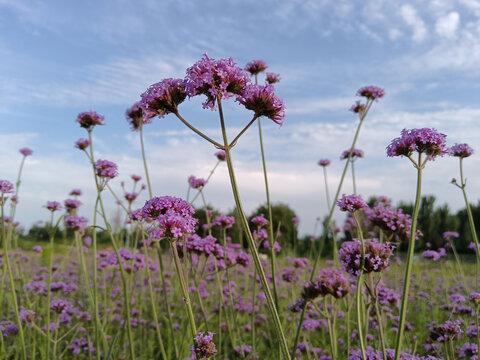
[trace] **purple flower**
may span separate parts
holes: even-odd
[[[445,342],[449,340],[454,340],[458,338],[463,331],[461,328],[462,322],[461,320],[456,320],[452,321],[446,321],[444,324],[438,325],[434,322],[427,325],[430,331],[429,338],[434,341]]]
[[[68,194],[71,196],[81,196],[82,194],[82,193],[81,189],[72,189],[70,193]]]
[[[343,152],[340,158],[342,160],[349,158],[350,152],[351,154],[350,158],[353,159],[351,160],[358,158],[362,158],[364,157],[364,153],[362,150],[354,148],[351,152],[350,150],[352,149],[348,149]]]
[[[256,75],[260,73],[265,71],[268,67],[268,66],[265,61],[261,60],[253,60],[253,61],[246,64],[245,70],[249,72],[252,75]]]
[[[203,179],[199,178],[197,178],[193,175],[192,175],[188,178],[188,182],[191,188],[196,189],[203,188],[207,183],[207,181]]]
[[[370,100],[377,100],[380,98],[384,97],[385,93],[385,90],[379,87],[375,86],[367,86],[360,88],[357,92],[357,96],[361,96],[365,97]]]
[[[217,152],[216,151],[215,155],[219,161],[225,161],[226,159],[226,155],[225,151],[222,150]]]
[[[83,150],[87,149],[90,143],[88,139],[78,139],[75,143],[75,147],[81,150]]]
[[[50,211],[54,212],[62,209],[62,207],[60,203],[56,201],[47,201],[47,203],[45,207]]]
[[[124,195],[124,198],[130,203],[131,203],[136,200],[137,196],[138,198],[138,193],[130,193],[126,192]]]
[[[73,199],[67,199],[64,201],[64,205],[65,207],[67,212],[71,214],[75,213],[75,211],[78,207],[82,205],[82,204],[79,200]]]
[[[328,166],[331,163],[329,159],[321,159],[318,161],[318,165],[324,167]]]
[[[298,217],[294,217],[293,216],[292,221],[295,226],[298,226],[300,223],[300,219]]]
[[[269,84],[266,85],[247,85],[245,89],[237,99],[240,104],[244,105],[246,109],[254,111],[256,117],[265,116],[281,126],[285,117],[285,106],[282,99],[274,94],[274,87]]]
[[[223,214],[221,214],[212,221],[212,225],[215,226],[217,226],[225,228],[231,228],[235,222],[235,218],[232,216],[227,216]]]
[[[409,130],[403,129],[400,137],[393,139],[391,143],[387,148],[387,156],[391,157],[398,156],[411,156],[414,151],[421,153],[426,153],[432,160],[437,156],[442,156],[448,153],[448,149],[446,145],[446,135],[438,132],[434,129],[426,128],[414,129]]]
[[[355,112],[353,113],[358,113],[361,115],[363,114],[366,109],[366,105],[360,102],[361,101],[356,101],[354,105],[351,106],[350,111]]]
[[[57,313],[58,314],[60,314],[66,310],[72,308],[72,304],[68,301],[61,299],[56,299],[58,300],[53,300],[50,305],[50,310]]]
[[[259,214],[261,215],[252,218],[251,221],[254,224],[258,226],[265,226],[268,222],[268,221],[264,216],[263,214]]]
[[[106,160],[97,160],[95,163],[95,167],[97,176],[104,178],[112,179],[116,177],[118,174],[117,169],[117,165],[114,163],[110,161]]]
[[[216,60],[209,58],[206,53],[203,58],[195,63],[193,66],[187,69],[186,82],[186,91],[189,97],[191,97],[202,94],[206,96],[207,100],[203,103],[203,107],[215,110],[217,97],[218,96],[223,99],[227,99],[242,93],[245,87],[250,81],[248,73],[236,65],[232,58]]]
[[[187,95],[186,93],[184,80],[168,78],[152,85],[141,95],[140,107],[142,108],[144,118],[150,119],[156,116],[163,117],[167,114],[172,113],[177,113],[177,106],[184,101]]]
[[[104,125],[104,116],[100,115],[94,111],[87,111],[89,112],[84,112],[80,113],[77,117],[76,122],[80,124],[81,127],[87,129],[85,130],[89,131],[93,130],[93,127],[97,125]]]
[[[38,253],[42,253],[43,251],[42,247],[38,245],[37,245],[33,247],[32,250],[33,251]]]
[[[213,337],[214,333],[210,332],[206,334],[203,332],[199,332],[195,338],[195,345],[190,347],[190,349],[192,352],[192,358],[200,360],[205,359],[209,359],[217,353],[216,347],[213,341]]]
[[[441,258],[441,254],[438,252],[434,250],[427,250],[422,253],[422,256],[427,259],[432,259],[430,260],[436,261],[440,259]]]
[[[132,107],[126,110],[126,117],[127,121],[129,124],[132,131],[136,131],[140,129],[143,124],[147,124],[151,123],[151,119],[145,119],[143,115],[144,114],[143,110],[141,106],[141,101],[140,101],[133,104]]]
[[[142,178],[142,177],[138,175],[133,174],[132,173],[131,178],[135,183],[141,180]]]
[[[20,320],[25,324],[30,324],[34,322],[35,318],[35,312],[32,310],[25,310],[22,306],[19,313]]]
[[[356,195],[348,195],[343,194],[341,199],[337,200],[337,204],[341,211],[347,211],[351,213],[356,212],[354,211],[360,210],[367,207],[367,205],[360,196]]]
[[[443,238],[445,241],[449,241],[453,239],[454,238],[459,238],[459,234],[460,233],[451,231],[447,231],[443,233]]]
[[[453,156],[463,158],[468,157],[472,155],[474,151],[469,145],[465,143],[460,144],[456,144],[450,148],[450,154]]]
[[[315,280],[316,286],[319,288],[321,296],[331,295],[339,300],[349,294],[350,289],[348,280],[343,271],[339,269],[335,268],[325,268],[320,271],[319,276]]]
[[[278,83],[281,79],[279,74],[267,72],[266,74],[266,78],[265,79],[268,84],[273,84]]]
[[[33,150],[30,149],[25,147],[26,148],[21,148],[19,151],[22,155],[27,156],[31,155],[33,154]]]
[[[155,221],[157,226],[156,231],[156,236],[166,237],[173,239],[177,239],[181,237],[185,234],[194,232],[198,220],[192,216],[195,212],[192,206],[187,202],[179,198],[168,196],[161,197],[157,197],[147,201],[143,208],[143,213],[144,219],[150,219]]]
[[[477,304],[479,304],[480,302],[480,293],[476,292],[472,292],[469,296],[469,300]]]
[[[65,218],[65,225],[66,227],[75,231],[82,231],[86,225],[88,221],[86,218],[78,216],[69,216]]]
[[[14,187],[12,183],[6,180],[0,180],[0,192],[2,195],[5,194],[13,193],[14,191]]]

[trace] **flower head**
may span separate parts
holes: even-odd
[[[351,106],[350,111],[354,112],[355,113],[363,114],[366,109],[366,105],[360,102],[361,101],[356,101],[354,105]]]
[[[330,166],[331,161],[328,159],[321,159],[318,161],[318,165],[324,167],[328,166],[329,164]]]
[[[151,123],[151,119],[145,119],[144,117],[144,113],[141,105],[141,101],[137,101],[139,102],[134,103],[131,108],[127,109],[125,114],[126,116],[127,121],[130,125],[131,131],[135,131],[139,130],[142,125],[145,124]]]
[[[80,206],[83,204],[78,200],[74,199],[66,199],[64,202],[65,207],[68,213],[69,212],[71,214]]]
[[[377,100],[380,98],[384,97],[385,93],[385,90],[379,87],[375,86],[368,86],[360,88],[357,92],[357,95],[365,97],[370,100]]]
[[[468,157],[472,155],[474,151],[468,144],[464,143],[462,144],[456,144],[450,148],[450,154],[453,156],[463,158]]]
[[[76,122],[80,124],[81,127],[87,129],[87,131],[91,131],[95,125],[104,125],[104,116],[100,115],[94,111],[87,111],[89,112],[84,112],[80,113],[77,117]]]
[[[341,199],[337,200],[337,204],[339,207],[341,211],[347,211],[351,213],[355,212],[355,211],[363,209],[367,207],[367,205],[360,196],[356,195],[348,195],[343,194]]]
[[[82,193],[81,189],[72,189],[70,193],[68,194],[71,196],[81,196],[82,194]]]
[[[265,226],[268,222],[268,221],[264,216],[264,214],[259,214],[261,215],[252,218],[251,221],[254,224],[258,226]]]
[[[249,72],[252,75],[256,75],[260,73],[265,71],[268,67],[268,66],[265,61],[261,60],[254,60],[251,62],[247,63],[245,70]]]
[[[75,147],[81,150],[83,150],[87,149],[90,144],[89,140],[87,139],[78,139],[75,143]]]
[[[347,159],[351,152],[351,154],[350,158],[353,160],[357,158],[362,158],[364,157],[364,153],[362,150],[354,148],[355,149],[348,149],[344,151],[343,152],[340,158],[342,160]]]
[[[75,231],[82,231],[85,227],[88,221],[86,218],[78,216],[69,216],[65,218],[65,224],[66,228],[71,229]]]
[[[14,192],[14,188],[13,184],[6,180],[0,180],[0,192],[2,195],[5,194],[12,193]]]
[[[235,222],[235,218],[232,216],[227,216],[223,214],[221,214],[212,221],[212,225],[226,228],[231,228]]]
[[[197,178],[193,175],[192,175],[188,178],[188,182],[191,188],[196,189],[203,188],[207,183],[207,181],[205,179]]]
[[[112,179],[116,177],[118,174],[117,169],[117,165],[114,163],[110,161],[106,160],[97,160],[95,163],[95,167],[97,176],[104,178]]]
[[[248,73],[236,65],[232,58],[216,60],[209,58],[206,53],[204,57],[187,70],[186,81],[186,91],[189,97],[191,97],[202,94],[206,96],[207,100],[203,103],[203,107],[215,110],[217,96],[223,99],[227,99],[242,93],[245,87],[250,81]]]
[[[217,352],[216,347],[213,341],[213,337],[214,333],[210,332],[206,334],[203,332],[199,332],[195,338],[194,337],[195,343],[194,347],[193,344],[190,349],[195,357],[193,358],[199,360],[204,359],[208,359],[214,356]]]
[[[237,101],[243,105],[248,109],[254,111],[256,117],[264,116],[269,118],[281,126],[285,117],[285,106],[282,99],[274,94],[274,87],[269,84],[265,85],[247,85],[245,89],[240,96],[237,97]]]
[[[281,79],[279,74],[267,72],[266,74],[266,78],[265,79],[268,84],[273,84],[278,83]]]
[[[194,232],[198,220],[192,216],[195,212],[192,206],[184,200],[179,198],[168,196],[161,197],[157,197],[147,201],[142,209],[144,219],[149,219],[154,220],[157,226],[156,236],[167,237],[173,239],[177,239],[185,234]]]
[[[168,78],[161,81],[150,86],[141,96],[140,106],[141,106],[143,113],[143,118],[150,119],[156,116],[163,117],[167,114],[172,113],[176,113],[178,105],[184,101],[187,95],[186,92],[184,80]]]
[[[391,143],[387,148],[387,154],[389,157],[400,156],[411,156],[414,151],[427,154],[432,159],[438,156],[442,156],[448,153],[448,149],[446,145],[446,135],[438,132],[435,129],[425,128],[420,129],[402,130],[400,137],[393,139]]]
[[[26,148],[21,148],[19,151],[22,155],[27,156],[31,155],[33,154],[33,150],[30,149],[25,147]]]
[[[219,161],[225,161],[226,159],[226,155],[225,151],[222,150],[217,152],[216,151],[215,155]]]
[[[56,201],[47,201],[47,203],[45,207],[50,211],[54,212],[62,209],[62,207],[60,203]]]

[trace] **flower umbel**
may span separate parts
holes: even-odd
[[[265,61],[261,60],[253,60],[253,61],[247,64],[245,70],[249,72],[252,75],[256,75],[260,73],[265,71],[268,67],[268,66]]]
[[[463,158],[468,157],[472,155],[474,151],[468,144],[464,143],[460,144],[456,144],[450,148],[450,152],[452,156]]]
[[[264,116],[269,118],[281,126],[285,117],[285,106],[282,99],[274,94],[274,87],[269,84],[265,85],[248,85],[243,92],[241,96],[237,97],[238,102],[245,106],[245,108],[254,111],[256,117]]]
[[[150,119],[156,116],[163,117],[167,114],[172,113],[176,113],[178,105],[184,101],[187,95],[186,93],[184,80],[168,78],[161,81],[150,86],[141,96],[142,99],[140,103],[143,113],[143,118]]]
[[[341,211],[347,211],[351,213],[352,213],[358,210],[368,207],[367,205],[360,196],[356,195],[348,195],[343,194],[341,199],[337,200],[337,204],[339,207]]]
[[[448,149],[446,145],[446,135],[440,133],[434,129],[426,128],[422,128],[420,129],[402,130],[400,137],[394,139],[387,148],[387,154],[389,157],[400,156],[406,156],[408,157],[412,155],[414,151],[428,155],[430,159],[434,159],[437,156],[442,156],[448,153]]]
[[[91,131],[95,125],[104,125],[104,116],[100,115],[94,111],[89,111],[87,112],[83,112],[78,115],[77,118],[76,122],[80,124],[81,127],[87,129],[87,131]]]
[[[379,87],[375,86],[367,86],[360,88],[357,92],[357,96],[362,96],[367,98],[370,100],[377,100],[380,98],[384,97],[385,93],[385,90]]]

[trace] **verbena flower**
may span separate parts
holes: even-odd
[[[138,175],[133,174],[132,173],[131,178],[135,183],[140,181],[142,178],[142,177]]]
[[[83,204],[78,200],[74,199],[67,199],[64,201],[64,205],[67,212],[71,214],[79,207]]]
[[[347,211],[352,213],[358,210],[359,210],[363,209],[367,207],[367,205],[360,196],[356,195],[347,195],[343,194],[341,199],[337,200],[337,205],[340,209],[342,211]]]
[[[186,82],[186,91],[189,97],[204,94],[208,99],[203,103],[203,107],[215,110],[217,95],[222,99],[227,99],[242,93],[245,87],[250,81],[248,73],[236,65],[232,58],[216,60],[209,58],[206,53],[203,58],[195,63],[193,66],[187,69]]]
[[[256,117],[265,116],[281,126],[285,117],[285,106],[283,100],[274,94],[274,88],[271,84],[263,85],[253,85],[249,84],[245,88],[241,95],[237,97],[237,101],[241,104],[245,106],[246,109],[254,111]]]
[[[89,112],[84,112],[80,113],[77,117],[76,122],[80,124],[81,127],[86,129],[87,131],[91,131],[95,125],[104,125],[104,116],[100,115],[94,111],[87,111]]]
[[[215,155],[219,161],[225,161],[226,159],[226,155],[225,151],[222,150],[217,152],[216,151]]]
[[[328,166],[329,164],[330,166],[331,161],[328,159],[321,159],[318,161],[318,165],[324,167]]]
[[[132,131],[138,131],[143,124],[147,124],[151,123],[151,119],[150,118],[146,118],[144,117],[144,113],[140,101],[139,101],[135,103],[134,103],[131,108],[127,109],[125,114],[126,116],[127,121],[129,124]]]
[[[278,83],[281,79],[280,75],[279,74],[267,72],[266,74],[266,78],[265,79],[267,83],[272,84]]]
[[[82,194],[82,193],[81,189],[72,189],[70,193],[68,194],[71,196],[81,196]]]
[[[71,303],[69,301],[61,299],[56,299],[58,300],[53,300],[50,305],[50,310],[55,313],[60,314],[65,311],[73,307]]]
[[[203,188],[207,183],[207,181],[206,180],[201,178],[197,178],[193,175],[192,175],[188,178],[188,182],[191,188],[196,189]]]
[[[214,333],[210,332],[206,333],[200,331],[195,338],[195,345],[190,347],[190,349],[192,352],[192,358],[197,360],[208,359],[214,356],[217,352],[216,347],[213,341],[213,337]]]
[[[31,155],[33,154],[33,150],[30,149],[25,147],[26,148],[21,148],[19,151],[22,155],[27,156]]]
[[[363,270],[365,273],[382,271],[388,267],[390,257],[395,247],[389,243],[381,243],[376,239],[364,239],[365,247],[365,253],[364,266]],[[338,253],[340,261],[346,272],[347,272],[354,276],[358,276],[361,272],[362,254],[362,244],[357,240],[353,241],[348,241],[343,243]]]
[[[442,156],[448,153],[448,149],[446,145],[446,135],[438,132],[435,129],[425,128],[420,129],[402,130],[400,137],[393,139],[391,143],[387,148],[387,154],[389,157],[400,156],[411,156],[414,151],[427,154],[432,160],[437,156]]]
[[[81,150],[83,150],[87,149],[90,143],[88,139],[78,139],[75,143],[75,147]]]
[[[176,113],[178,105],[182,103],[186,98],[187,95],[184,80],[168,78],[152,85],[141,95],[140,107],[142,108],[144,119],[150,119],[156,116],[163,117],[167,114],[172,113]]]
[[[157,237],[167,237],[173,239],[177,239],[186,234],[194,232],[198,220],[192,216],[195,212],[192,206],[187,202],[179,198],[168,196],[164,196],[162,197],[156,197],[146,202],[142,210],[144,219],[154,220],[157,227],[155,228]]]
[[[465,143],[460,144],[456,144],[450,148],[450,154],[453,156],[457,157],[464,158],[468,157],[472,155],[474,151],[469,145]]]
[[[0,192],[2,195],[5,194],[13,193],[14,191],[14,187],[12,183],[7,180],[0,180]]]
[[[336,298],[340,299],[346,296],[350,291],[348,278],[347,278],[342,270],[335,268],[325,268],[320,271],[319,276],[315,280],[320,290],[322,296],[331,295]]]
[[[430,331],[429,338],[434,341],[445,342],[449,340],[454,340],[458,338],[463,332],[462,328],[463,322],[460,320],[455,320],[453,321],[446,321],[444,324],[438,325],[434,322],[427,325]]]
[[[245,70],[249,72],[252,75],[256,75],[265,71],[268,67],[268,66],[265,61],[261,60],[253,60],[253,61],[246,64]]]
[[[62,209],[62,207],[60,203],[56,201],[47,201],[47,203],[45,207],[50,211],[54,212]]]
[[[349,151],[352,149],[348,149],[344,151],[343,152],[340,158],[342,160],[347,159],[349,156],[350,152],[351,152],[351,157],[350,157],[352,160],[358,158],[362,158],[364,157],[364,153],[362,150],[354,148],[352,151]]]
[[[385,96],[385,90],[379,87],[375,86],[366,86],[361,88],[357,91],[357,95],[365,97],[371,100],[377,100]]]
[[[106,160],[97,160],[95,163],[95,167],[97,176],[104,178],[112,179],[116,177],[118,175],[117,166],[116,164],[110,161]]]
[[[82,231],[85,227],[88,221],[86,218],[79,216],[69,216],[65,218],[65,226],[69,229],[71,229],[75,231]]]
[[[267,225],[268,221],[264,216],[264,214],[260,214],[260,215],[253,217],[251,220],[252,223],[258,226],[263,226]]]
[[[212,221],[212,225],[214,226],[218,226],[224,228],[231,228],[235,222],[235,218],[232,216],[227,216],[223,214],[221,214]]]
[[[356,101],[355,104],[354,104],[350,107],[350,111],[354,112],[355,113],[363,114],[366,109],[366,105],[365,104],[360,102],[361,101]]]

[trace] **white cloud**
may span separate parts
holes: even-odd
[[[435,29],[438,35],[443,36],[441,37],[451,38],[455,36],[459,27],[460,21],[460,16],[458,12],[452,12],[442,17],[438,18],[435,25]]]
[[[406,24],[410,26],[413,32],[413,36],[412,39],[416,42],[422,42],[427,36],[427,29],[425,23],[419,15],[414,7],[408,4],[404,4],[401,8],[401,15]]]
[[[400,30],[396,28],[392,28],[388,30],[390,40],[395,40],[399,38],[402,34]]]
[[[287,110],[287,115],[316,113],[322,110],[337,110],[341,109],[344,110],[349,109],[350,106],[353,105],[352,98],[332,98],[330,99],[321,98],[317,99],[308,99],[289,102]]]

